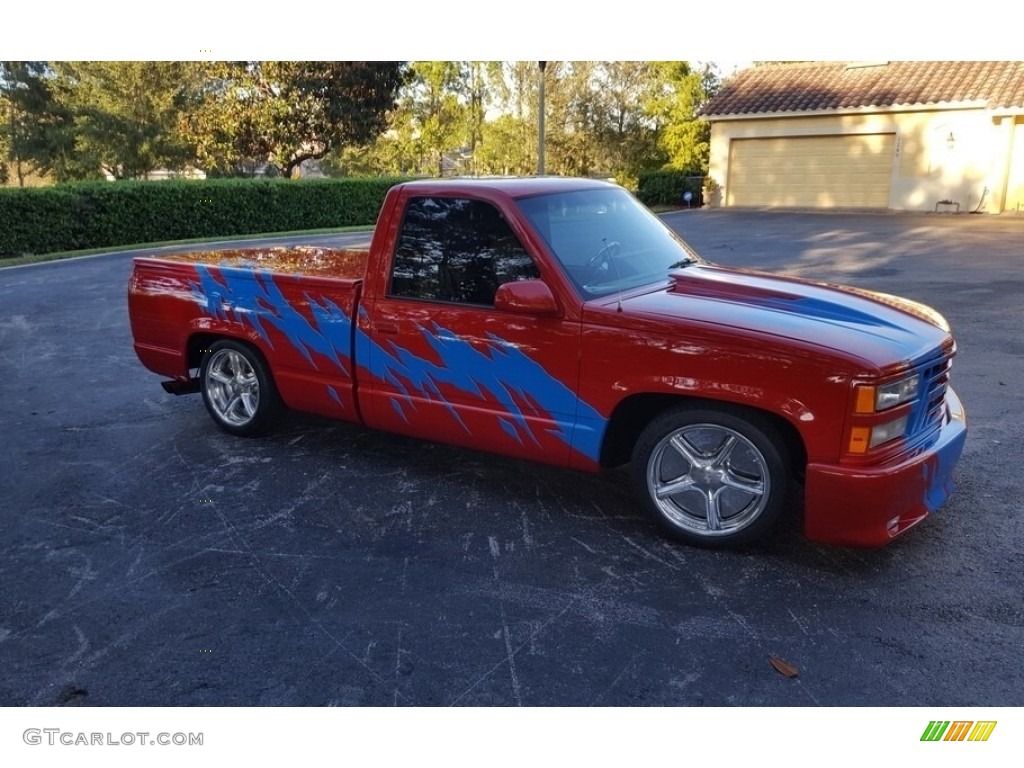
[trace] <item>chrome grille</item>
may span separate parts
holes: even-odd
[[[952,363],[951,356],[947,355],[940,359],[923,365],[918,370],[921,377],[921,394],[920,399],[911,414],[908,436],[912,438],[920,434],[940,429],[942,424],[944,399],[949,382],[949,375]]]

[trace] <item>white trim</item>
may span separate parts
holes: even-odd
[[[938,102],[926,104],[858,107],[831,109],[748,113],[717,115],[701,115],[700,119],[710,123],[749,120],[857,115],[963,110],[978,109],[991,111],[994,115],[1011,114],[1024,113],[1024,108],[1010,108],[1010,112],[989,109],[986,101],[977,100],[969,102]]]

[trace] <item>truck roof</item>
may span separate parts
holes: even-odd
[[[531,177],[466,177],[420,180],[405,183],[403,186],[416,190],[420,188],[438,193],[478,192],[484,190],[503,193],[513,198],[518,198],[560,192],[569,192],[587,189],[617,186],[601,179],[551,176],[533,176]]]

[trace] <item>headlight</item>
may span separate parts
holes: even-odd
[[[847,451],[852,454],[863,454],[878,446],[904,436],[909,422],[908,415],[905,408],[903,415],[885,423],[863,424],[864,417],[885,412],[915,399],[919,394],[921,378],[919,374],[912,374],[901,379],[876,386],[866,385],[855,386],[854,411],[855,421],[848,434]]]
[[[917,396],[920,382],[920,376],[915,374],[907,378],[876,387],[875,408],[879,411],[894,407],[910,400]]]
[[[917,373],[905,378],[875,387],[862,385],[856,387],[855,408],[854,412],[860,414],[868,414],[875,413],[889,409],[914,399],[918,394],[920,382],[920,377]]]

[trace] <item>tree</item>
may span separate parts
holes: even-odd
[[[666,167],[691,171],[697,174],[704,173],[708,165],[710,149],[710,125],[698,119],[698,111],[717,91],[721,84],[714,64],[707,63],[695,70],[689,62],[655,62],[659,86],[646,103],[646,111],[655,120],[658,131],[658,145],[667,157]]]
[[[7,62],[2,65],[3,85],[10,107],[7,123],[10,155],[21,183],[28,172],[39,172],[60,181],[99,177],[102,169],[116,178],[139,178],[158,167],[179,168],[186,164],[192,154],[178,130],[181,115],[188,106],[188,98],[195,84],[189,75],[194,66],[179,62]]]
[[[75,151],[88,164],[101,169],[116,179],[145,178],[150,172],[162,168],[176,170],[186,168],[194,154],[187,139],[180,130],[183,117],[195,103],[200,84],[197,64],[187,62],[154,62],[117,61],[113,62],[57,62],[52,65],[56,76],[51,87],[58,102],[73,115]]]
[[[211,170],[231,174],[267,162],[283,176],[290,178],[302,161],[322,158],[334,148],[370,142],[384,130],[388,111],[393,108],[396,95],[405,78],[404,62],[230,62],[207,65],[207,84],[199,107],[188,121],[188,132],[196,143],[199,161]]]
[[[90,176],[89,170],[80,162],[74,150],[74,127],[73,114],[63,105],[58,103],[53,92],[54,72],[46,62],[23,62],[0,62],[0,85],[6,105],[2,129],[8,171],[16,176],[19,186],[24,186],[26,178],[32,174],[46,175],[62,181]]]
[[[640,171],[670,166],[701,173],[708,160],[708,126],[697,119],[697,111],[718,85],[713,66],[691,67],[687,62],[548,62],[544,74],[546,86],[546,167],[551,174],[613,176],[626,184],[634,183]],[[540,71],[537,62],[414,62],[409,83],[401,92],[397,108],[391,113],[387,131],[368,147],[336,153],[331,161],[340,173],[382,172],[440,174],[453,170],[457,173],[529,175],[537,168],[537,139]],[[443,160],[458,156],[461,163],[454,168]]]
[[[15,116],[13,108],[5,93],[0,92],[0,115],[3,121],[0,125],[0,186],[6,185],[10,177],[10,169],[11,163],[14,158],[11,150],[12,126]]]
[[[548,173],[575,176],[589,176],[600,168],[600,136],[604,127],[604,115],[595,79],[596,67],[595,62],[570,62],[548,61],[545,69],[546,99],[546,122],[545,166]]]
[[[480,173],[478,154],[483,147],[485,127],[487,120],[487,114],[493,103],[494,95],[499,83],[503,80],[502,62],[470,61],[468,65],[468,83],[466,89],[468,100],[468,146],[470,161],[469,170],[473,173]]]
[[[667,159],[664,152],[658,145],[657,122],[642,108],[658,87],[657,70],[651,62],[601,62],[595,74],[599,86],[600,108],[603,114],[600,158],[601,170],[627,184],[635,185],[640,171],[661,167]]]
[[[429,61],[411,63],[407,82],[399,94],[397,106],[389,114],[387,129],[371,145],[344,148],[331,154],[325,164],[330,172],[342,175],[372,173],[422,174],[427,175],[493,173],[503,162],[494,156],[499,147],[492,145],[493,121],[486,118],[494,105],[494,90],[502,80],[502,62],[451,62]]]
[[[399,114],[411,123],[413,138],[418,149],[420,171],[434,170],[438,176],[444,175],[444,159],[446,154],[464,148],[469,140],[469,110],[466,103],[468,71],[467,62],[437,61],[418,61],[412,65],[413,79]]]
[[[535,172],[537,167],[538,62],[491,62],[486,71],[488,97],[485,113],[488,107],[497,114],[479,126],[480,139],[474,150],[474,168],[477,173],[508,175],[527,175]]]
[[[481,126],[480,139],[474,154],[474,167],[478,173],[504,175],[528,175],[535,172],[537,167],[536,145],[537,139],[537,127],[534,122],[511,114],[502,114],[486,122]]]

